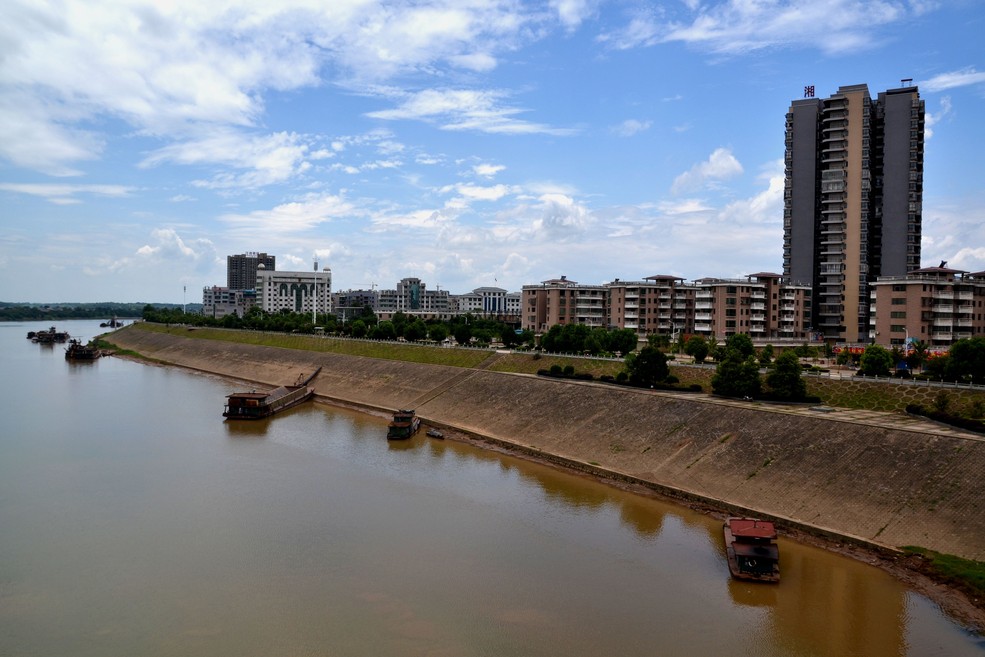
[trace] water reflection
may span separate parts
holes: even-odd
[[[260,422],[222,422],[221,401],[236,385],[198,374],[104,358],[96,368],[67,368],[61,353],[41,351],[16,331],[17,344],[0,350],[2,395],[16,412],[4,416],[0,436],[0,654],[7,655],[261,655],[286,654],[586,656],[689,655],[918,657],[982,655],[981,648],[927,601],[877,569],[781,538],[781,584],[758,586],[732,581],[725,563],[720,520],[579,475],[457,441],[430,439],[422,432],[411,441],[386,441],[386,419],[309,403]]]

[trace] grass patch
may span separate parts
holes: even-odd
[[[170,334],[193,339],[200,339],[319,352],[335,353],[390,360],[441,365],[468,368],[474,368],[493,353],[485,350],[448,348],[399,343],[355,340],[307,335],[254,331],[196,327],[192,330],[185,326],[171,327],[145,322],[133,325],[139,330]]]
[[[971,560],[915,546],[903,546],[903,552],[908,555],[917,555],[925,559],[929,568],[933,574],[946,582],[954,585],[967,591],[976,597],[985,596],[985,562]]]

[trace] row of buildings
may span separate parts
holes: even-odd
[[[581,285],[563,276],[512,292],[496,287],[483,287],[461,295],[428,288],[419,278],[404,278],[393,288],[331,292],[331,271],[277,272],[275,257],[261,252],[227,257],[227,287],[204,288],[205,313],[218,317],[257,305],[271,313],[286,308],[295,312],[334,313],[344,322],[370,308],[383,320],[401,312],[439,320],[466,313],[495,317],[538,333],[556,324],[578,323],[593,327],[630,328],[641,334],[702,335],[717,341],[735,333],[747,333],[756,341],[818,341],[854,345],[874,343],[893,346],[920,339],[933,348],[945,348],[956,340],[985,333],[982,305],[985,298],[985,273],[971,273],[940,266],[920,269],[925,113],[924,102],[910,80],[902,80],[900,86],[871,97],[865,84],[843,86],[828,98],[814,98],[814,87],[805,87],[804,98],[793,101],[785,116],[785,169],[782,274],[761,272],[738,279],[703,278],[688,282],[676,276],[657,275],[638,280]]]
[[[367,306],[381,319],[388,319],[398,311],[427,318],[448,319],[455,315],[470,313],[518,322],[520,307],[520,292],[511,293],[499,287],[481,287],[465,294],[451,294],[447,290],[431,289],[420,278],[404,278],[392,289],[367,289],[332,292],[331,269],[326,267],[319,271],[317,261],[310,272],[276,270],[276,257],[265,253],[251,253],[227,256],[227,286],[207,286],[203,290],[203,313],[218,319],[232,313],[241,316],[257,305],[266,312],[278,312],[284,309],[299,313],[334,314],[343,322],[359,316]]]

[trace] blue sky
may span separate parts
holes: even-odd
[[[512,290],[562,275],[588,285],[665,273],[689,279],[782,270],[783,115],[808,84],[823,98],[843,85],[867,83],[873,96],[912,77],[927,105],[922,262],[985,271],[985,6],[977,0],[672,0],[656,2],[446,0],[442,1],[299,0],[239,2],[6,0],[0,6],[0,301],[201,301],[201,287],[225,283],[225,256],[258,250],[277,255],[279,269],[310,270],[315,256],[333,271],[333,288],[390,287],[407,275],[458,294],[489,284]]]

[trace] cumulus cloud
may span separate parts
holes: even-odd
[[[245,173],[237,174],[226,172],[218,174],[211,179],[197,181],[196,186],[209,188],[256,187],[284,181],[308,169],[311,165],[305,160],[309,147],[298,134],[282,132],[269,135],[256,135],[252,136],[229,130],[220,130],[211,135],[170,145],[158,150],[144,159],[140,166],[147,168],[166,162],[172,162],[189,165],[222,164],[238,169],[248,169]]]
[[[498,55],[534,38],[556,20],[574,21],[590,3],[565,0],[556,7],[557,17],[533,7],[503,2],[376,3],[352,0],[318,3],[297,0],[275,3],[142,2],[45,4],[26,0],[7,0],[0,25],[0,156],[16,164],[54,175],[78,175],[77,164],[100,156],[105,141],[98,128],[101,123],[122,121],[140,135],[182,143],[213,128],[257,129],[264,115],[266,93],[316,86],[330,73],[335,83],[355,89],[371,86],[403,74],[443,69],[482,72],[494,69]],[[548,131],[548,127],[517,120],[514,109],[486,105],[480,113],[446,121],[449,127],[485,129],[498,132]],[[220,185],[240,183],[234,180],[219,180]]]
[[[698,163],[686,172],[681,174],[674,180],[671,190],[673,194],[700,189],[710,181],[721,181],[743,173],[743,167],[728,148],[717,148],[705,162]]]
[[[504,171],[506,167],[502,165],[495,165],[483,163],[472,167],[474,173],[479,176],[486,178],[494,178],[499,172]]]

